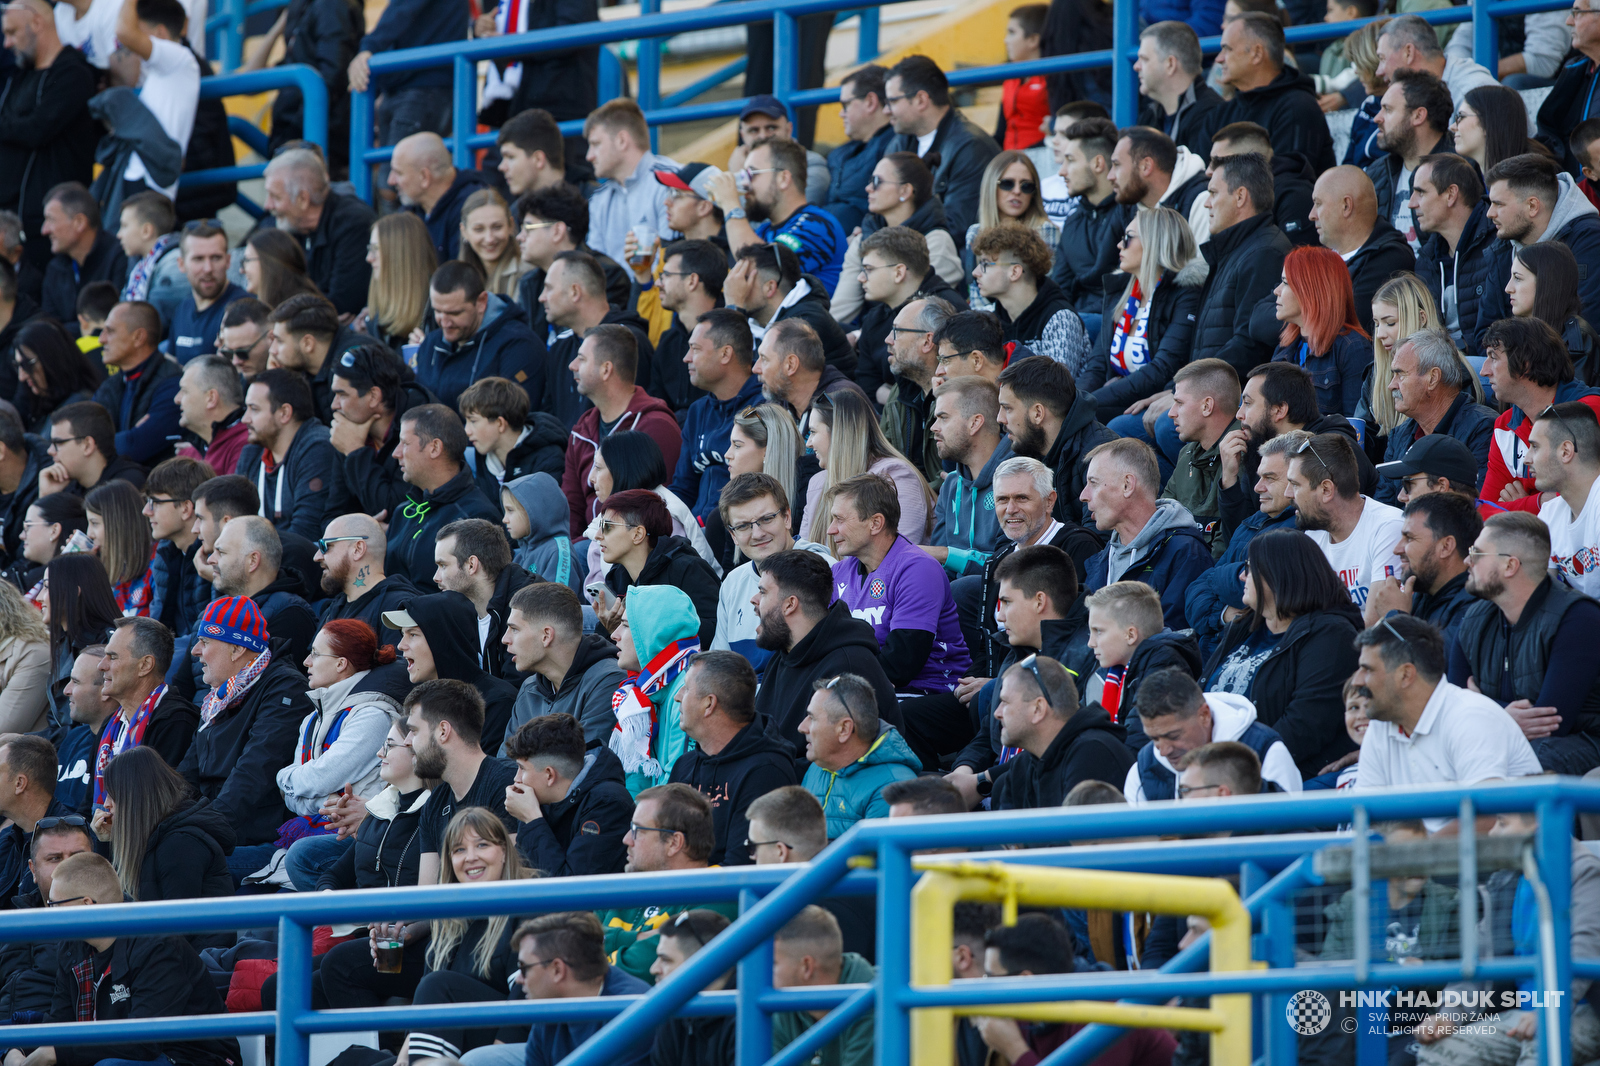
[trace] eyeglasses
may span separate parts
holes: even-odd
[[[1473,119],[1477,118],[1476,113],[1463,108],[1458,110],[1452,117],[1454,122],[1458,125],[1469,119]]]
[[[968,358],[971,353],[961,352],[948,353],[950,354],[941,353],[937,355],[936,359],[937,365],[943,365],[954,360]]]
[[[338,659],[343,657],[333,653],[321,652],[313,649],[308,654],[308,658],[327,657]]]
[[[764,841],[755,841],[751,840],[747,837],[745,843],[749,857],[754,863],[759,848],[766,846],[780,846],[793,849],[790,845],[780,840]]]
[[[843,690],[833,691],[843,680],[844,675],[838,675],[828,681],[824,686],[824,691],[831,691],[853,723],[859,724],[861,720],[856,715],[845,696]]]
[[[48,900],[44,903],[47,908],[52,908],[85,900],[92,897],[85,895],[78,896],[60,900]]]
[[[772,173],[783,168],[772,167],[764,168],[745,167],[737,173],[747,185],[755,175],[765,173]]]
[[[979,259],[975,263],[973,269],[974,273],[981,273],[996,267],[1008,267],[1012,265],[1018,265],[1013,262],[1007,261],[991,261]]]
[[[411,749],[412,744],[409,738],[403,741],[393,741],[386,738],[383,745],[383,750],[386,752],[401,748]]]
[[[868,265],[863,263],[859,271],[862,276],[867,275],[876,270],[881,269],[890,269],[901,264],[888,264]]]
[[[15,361],[20,368],[26,371],[30,371],[39,365],[39,360],[32,356],[28,355],[24,350],[18,349],[15,355]]]
[[[1017,191],[1030,195],[1036,193],[1037,185],[1034,181],[1023,179],[1001,179],[996,183],[999,190],[1008,192]]]
[[[671,835],[678,834],[679,830],[657,827],[639,825],[638,823],[630,822],[630,829],[636,837],[640,833],[648,831]]]
[[[758,517],[751,521],[735,523],[726,527],[728,532],[737,535],[742,535],[757,527],[765,527],[775,520],[781,517],[781,513],[776,511]]]
[[[676,937],[686,930],[698,943],[702,947],[709,943],[715,934],[709,937],[699,928],[691,910],[686,910],[671,919],[669,932],[672,936]]]
[[[187,501],[182,501],[175,498],[164,498],[151,496],[147,496],[146,500],[149,505],[153,507],[163,505],[176,505]]]
[[[1572,18],[1576,19],[1582,16],[1587,15],[1600,13],[1600,9],[1585,9],[1574,7],[1569,12]]]
[[[1407,643],[1406,639],[1394,627],[1386,617],[1379,622],[1388,632],[1403,644]]]
[[[89,435],[77,435],[64,438],[57,438],[51,437],[48,441],[49,448],[58,448],[67,444],[87,439],[89,439]]]
[[[87,828],[89,823],[80,815],[67,815],[49,817],[38,820],[35,825],[35,833],[45,832],[63,825],[76,828]]]
[[[1213,784],[1212,785],[1190,786],[1178,786],[1177,793],[1179,799],[1184,799],[1196,793],[1202,792],[1213,791],[1221,788],[1221,785]]]
[[[341,542],[360,541],[365,541],[369,539],[367,536],[359,536],[354,535],[350,536],[332,537],[319,539],[315,542],[320,552],[326,554],[329,550],[330,545]]]
[[[1039,688],[1041,694],[1050,708],[1054,711],[1054,704],[1040,674],[1037,663],[1038,656],[1036,652],[1017,664],[1032,673]]]
[[[929,330],[904,327],[893,325],[889,331],[891,338],[900,334],[928,334],[933,332]]]
[[[892,107],[895,103],[909,99],[909,97],[905,95],[895,96],[886,95],[884,98],[885,104]]]
[[[531,232],[558,224],[554,222],[541,222],[528,219],[523,222],[521,228],[523,232]]]
[[[1563,442],[1556,442],[1556,446],[1569,440],[1573,442],[1576,450],[1576,435],[1563,416],[1558,413],[1555,404],[1550,404],[1541,413],[1539,419],[1550,418],[1559,424],[1564,434]]]
[[[660,273],[663,277],[668,276],[685,277],[690,276],[696,273],[695,271],[671,271],[663,269]]]

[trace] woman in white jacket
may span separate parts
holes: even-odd
[[[317,710],[301,723],[293,762],[278,771],[276,780],[287,806],[297,815],[316,821],[325,800],[348,784],[356,795],[366,799],[383,790],[379,752],[393,720],[398,719],[402,708],[392,696],[362,688],[372,668],[396,661],[393,646],[379,647],[375,633],[365,622],[355,619],[335,619],[323,626],[314,640],[305,664],[311,688],[307,695]]]

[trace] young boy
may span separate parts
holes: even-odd
[[[1324,767],[1321,773],[1305,781],[1304,788],[1308,790],[1342,789],[1354,786],[1358,772],[1359,748],[1363,741],[1370,723],[1367,711],[1369,697],[1361,693],[1353,678],[1346,681],[1343,688],[1344,720],[1348,735],[1358,747],[1357,751],[1350,753],[1339,761]]]
[[[529,402],[526,390],[505,377],[486,377],[475,382],[460,394],[458,403],[472,447],[465,459],[486,499],[500,502],[502,486],[518,478],[543,470],[559,479],[562,473],[564,434],[552,416],[536,415],[534,425],[527,425]]]
[[[76,342],[81,351],[92,357],[91,362],[98,363],[101,346],[99,335],[111,310],[119,301],[119,291],[113,283],[103,281],[89,283],[80,291],[76,306],[76,311],[80,334]]]
[[[1088,645],[1100,666],[1085,687],[1085,702],[1098,701],[1114,720],[1127,728],[1127,744],[1136,756],[1148,740],[1141,726],[1135,700],[1139,680],[1153,672],[1168,667],[1178,667],[1197,678],[1203,665],[1195,639],[1189,633],[1166,630],[1160,598],[1153,588],[1140,582],[1123,581],[1114,583],[1088,596]]]
[[[1041,74],[1030,77],[1007,79],[1002,86],[1002,101],[995,139],[1005,150],[1025,150],[1042,143],[1045,138],[1044,125],[1051,115],[1046,80]],[[1049,8],[1043,4],[1031,4],[1015,8],[1010,12],[1004,41],[1008,62],[1019,63],[1041,58],[1042,35]]]
[[[1313,76],[1321,107],[1326,112],[1357,106],[1367,94],[1346,54],[1344,39],[1339,39],[1328,44],[1323,50],[1318,73]],[[1326,0],[1325,23],[1337,23],[1375,16],[1379,7],[1378,0]],[[1346,93],[1347,88],[1355,98],[1351,100]]]
[[[121,293],[122,301],[149,301],[160,312],[164,330],[169,325],[174,311],[190,292],[190,285],[182,269],[181,237],[176,231],[176,214],[172,201],[159,192],[148,190],[128,198],[122,205],[117,236],[130,264],[129,274]]]

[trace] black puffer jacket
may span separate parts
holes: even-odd
[[[671,536],[659,540],[652,549],[635,582],[623,566],[613,566],[606,576],[606,584],[618,598],[623,598],[628,588],[633,586],[672,585],[686,592],[693,602],[701,622],[699,634],[702,648],[710,648],[715,632],[720,579],[685,537]]]
[[[1312,205],[1312,193],[1317,174],[1303,154],[1291,151],[1274,154],[1271,163],[1274,182],[1274,220],[1294,246],[1314,245],[1320,243],[1317,231],[1308,216]]]
[[[181,807],[157,826],[148,839],[139,874],[139,899],[145,902],[176,899],[230,897],[235,894],[235,887],[224,858],[234,850],[236,834],[226,818],[205,799]]]
[[[1126,745],[1124,728],[1112,722],[1107,712],[1098,703],[1079,707],[1040,757],[1024,750],[1009,760],[1008,769],[994,785],[990,806],[995,810],[1010,810],[1060,807],[1067,794],[1082,781],[1098,780],[1117,785],[1123,781],[1134,760]]]
[[[634,804],[625,784],[626,776],[620,759],[604,744],[591,748],[585,757],[585,764],[564,798],[556,803],[541,805],[541,817],[518,825],[517,848],[529,865],[550,877],[623,873],[627,856],[623,838],[629,830]]]
[[[1315,173],[1321,173],[1336,165],[1332,139],[1325,116],[1320,108],[1314,82],[1311,76],[1293,67],[1285,66],[1268,85],[1238,93],[1232,100],[1224,102],[1215,113],[1214,130],[1235,122],[1248,121],[1261,125],[1267,130],[1275,152],[1298,152],[1306,157]]]
[[[1215,234],[1200,248],[1210,270],[1196,326],[1192,358],[1221,358],[1229,362],[1243,379],[1250,369],[1269,360],[1273,347],[1251,338],[1249,330],[1250,317],[1256,305],[1280,283],[1283,262],[1291,243],[1273,221],[1265,215],[1255,215]]]
[[[1415,269],[1416,258],[1405,237],[1395,230],[1386,217],[1380,215],[1367,239],[1346,263],[1351,278],[1357,316],[1365,330],[1370,334],[1373,328],[1371,305],[1376,290],[1396,275]]]
[[[1051,277],[1066,295],[1072,306],[1080,313],[1099,313],[1105,296],[1104,279],[1117,266],[1117,243],[1126,224],[1127,216],[1112,194],[1099,204],[1083,203],[1062,222],[1060,238],[1055,253]]]
[[[1092,394],[1102,423],[1121,415],[1129,405],[1163,390],[1179,368],[1189,362],[1208,267],[1204,259],[1198,256],[1178,272],[1165,271],[1151,299],[1146,331],[1149,356],[1143,366],[1122,377],[1111,373],[1110,350],[1123,310],[1123,295],[1129,276],[1120,272],[1105,275],[1103,281],[1102,325],[1087,372],[1077,377],[1078,389]]]
[[[1343,684],[1357,668],[1354,638],[1364,628],[1361,613],[1353,604],[1342,604],[1332,610],[1311,612],[1296,618],[1255,672],[1251,697],[1258,710],[1258,722],[1278,732],[1304,777],[1310,777],[1355,748],[1344,726]],[[1230,625],[1205,668],[1208,680],[1233,650],[1249,638],[1254,614],[1248,613]]]
[[[1436,306],[1443,312],[1444,289],[1454,279],[1463,350],[1470,356],[1481,356],[1478,339],[1491,322],[1480,320],[1480,309],[1490,278],[1500,276],[1495,270],[1497,254],[1492,251],[1498,240],[1494,225],[1487,219],[1487,200],[1481,200],[1472,210],[1453,253],[1442,234],[1431,234],[1424,240],[1416,257],[1415,271],[1432,295]]]
[[[315,887],[316,891],[409,886],[417,883],[421,848],[420,821],[423,807],[431,793],[427,790],[401,795],[391,787],[369,801],[367,815],[358,827],[351,847],[347,848],[336,863],[322,874]]]

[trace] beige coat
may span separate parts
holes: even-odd
[[[14,637],[0,643],[0,733],[22,733],[39,731],[47,725],[47,699],[51,670],[49,645],[45,642],[26,642]]]

